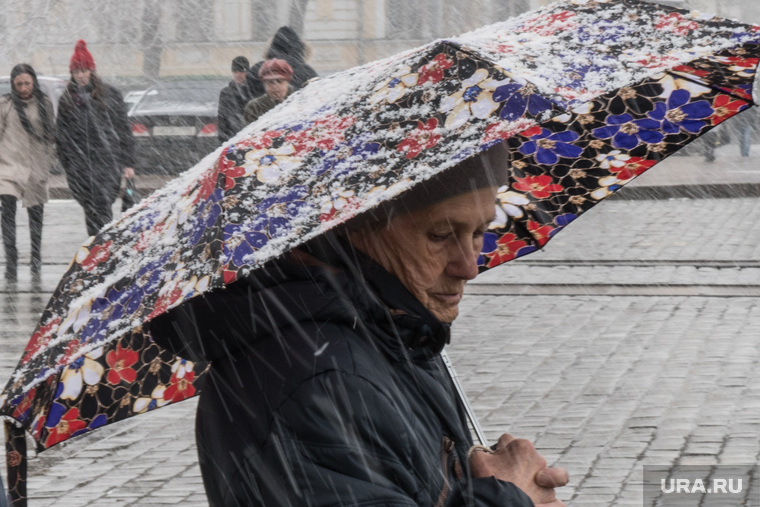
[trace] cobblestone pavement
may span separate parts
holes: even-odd
[[[551,464],[568,468],[572,481],[558,493],[571,507],[642,506],[642,464],[757,464],[760,451],[760,297],[760,200],[752,197],[721,199],[610,200],[598,206],[552,240],[544,250],[484,274],[469,286],[448,352],[489,440],[506,431],[532,440]],[[194,399],[104,428],[30,458],[29,487],[30,506],[207,505],[197,464],[192,423]],[[85,235],[81,211],[72,201],[58,200],[46,205],[42,294],[32,291],[24,270],[15,296],[0,286],[0,378],[3,384],[15,365],[48,296]],[[19,242],[22,262],[28,258],[28,234],[21,226]]]

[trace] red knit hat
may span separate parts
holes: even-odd
[[[88,50],[84,40],[81,39],[76,42],[74,53],[71,58],[69,67],[71,72],[83,69],[95,71],[96,67],[92,56]]]
[[[285,60],[279,59],[269,59],[262,64],[258,73],[259,77],[262,81],[269,79],[282,79],[290,82],[293,77],[293,69]]]

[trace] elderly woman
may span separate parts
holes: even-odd
[[[504,435],[492,449],[473,446],[462,407],[439,356],[450,337],[450,324],[456,317],[466,281],[475,277],[484,232],[493,218],[497,181],[505,181],[506,151],[501,146],[466,161],[367,217],[359,217],[351,229],[316,240],[222,291],[195,300],[150,323],[153,337],[185,358],[211,361],[211,370],[197,409],[197,440],[205,488],[211,505],[426,505],[560,506],[553,489],[568,482],[565,470],[549,468],[529,442]]]
[[[5,255],[5,279],[11,284],[17,281],[18,252],[16,242],[16,220],[17,202],[19,198],[27,209],[31,241],[31,269],[33,277],[39,277],[41,269],[41,246],[44,206],[48,199],[48,181],[51,169],[55,163],[54,116],[52,103],[40,88],[34,68],[27,64],[18,64],[11,71],[11,93],[0,97],[0,212],[2,216],[2,232]]]

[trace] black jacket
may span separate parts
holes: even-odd
[[[533,506],[529,498],[514,485],[491,478],[468,480],[467,452],[472,443],[463,412],[439,354],[449,337],[449,326],[438,322],[397,279],[363,256],[355,253],[357,261],[343,262],[336,253],[319,256],[337,268],[284,261],[208,296],[197,298],[150,323],[151,335],[161,344],[190,359],[213,361],[199,402],[196,428],[201,470],[211,506],[279,506],[392,505],[401,506],[466,505]]]
[[[296,32],[287,26],[282,26],[275,34],[266,55],[266,59],[278,58],[287,61],[293,70],[293,78],[290,83],[296,90],[300,88],[309,80],[317,76],[316,71],[305,62],[305,45]],[[265,60],[261,60],[252,66],[246,76],[246,84],[252,99],[261,96],[266,92],[264,86],[258,75],[259,69]]]
[[[219,96],[218,117],[218,133],[219,141],[223,143],[235,135],[247,125],[243,117],[243,110],[245,106],[250,99],[245,83],[239,85],[232,80],[228,86],[222,89]]]
[[[112,205],[118,195],[123,169],[134,165],[134,141],[131,128],[127,116],[127,109],[120,92],[114,87],[104,84],[104,98],[101,104],[91,96],[92,87],[85,93],[80,93],[75,83],[70,82],[60,101],[57,119],[57,145],[58,155],[67,177],[68,184],[76,200],[81,203],[88,201],[100,204]]]

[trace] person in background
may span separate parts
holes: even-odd
[[[246,76],[246,82],[251,98],[262,96],[265,92],[264,85],[259,76],[260,69],[266,60],[277,59],[285,60],[292,67],[293,77],[290,83],[295,89],[299,89],[308,81],[318,76],[316,71],[305,62],[306,56],[306,46],[295,31],[288,26],[281,26],[273,37],[265,56],[265,60],[261,60],[252,66]]]
[[[266,94],[253,99],[246,104],[243,114],[246,122],[251,123],[255,121],[262,115],[283,101],[296,90],[290,84],[293,78],[293,71],[289,64],[285,61],[280,59],[272,59],[265,62],[259,69],[259,76],[264,85]]]
[[[248,101],[252,98],[249,94],[247,86],[245,84],[246,74],[250,65],[248,59],[243,56],[237,56],[232,61],[231,69],[233,78],[229,85],[220,91],[218,113],[218,122],[217,120],[219,141],[223,143],[239,132],[245,125],[243,117],[243,110]]]
[[[134,177],[134,141],[127,115],[127,107],[120,92],[115,88],[104,83],[97,74],[94,60],[87,48],[84,40],[79,40],[70,61],[71,80],[60,100],[57,121],[57,147],[60,160],[66,174],[68,185],[74,197],[84,210],[87,231],[89,235],[94,235],[113,218],[112,206],[118,196],[122,175],[128,179]]]
[[[31,271],[34,278],[39,279],[41,268],[41,246],[44,206],[48,199],[48,179],[52,168],[55,164],[55,128],[52,102],[40,88],[34,68],[27,64],[18,64],[11,70],[11,92],[0,97],[0,211],[2,215],[2,232],[5,255],[5,277],[7,282],[14,284],[17,280],[18,253],[16,243],[16,218],[17,200],[21,199],[27,210],[31,240]]]
[[[757,127],[758,119],[758,107],[751,107],[750,110],[742,112],[734,123],[739,141],[740,151],[740,155],[743,157],[749,157],[753,134]]]

